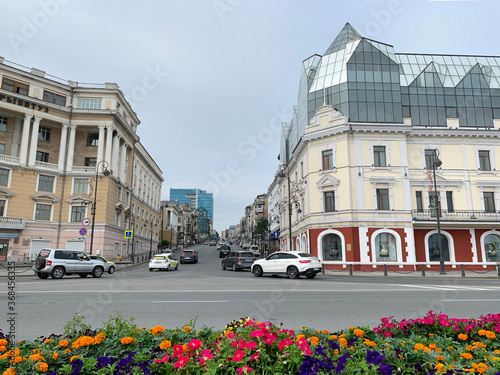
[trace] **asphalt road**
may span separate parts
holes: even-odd
[[[199,251],[199,262],[195,264],[181,264],[177,271],[150,272],[145,264],[96,279],[72,276],[57,280],[40,280],[36,276],[16,278],[15,315],[7,315],[8,287],[6,278],[0,279],[0,304],[2,311],[0,326],[4,332],[9,328],[8,319],[14,317],[16,321],[16,339],[30,339],[55,333],[62,333],[65,324],[79,311],[94,328],[102,326],[102,322],[118,312],[127,317],[133,317],[138,326],[149,328],[159,324],[171,328],[181,327],[196,319],[196,329],[206,326],[221,329],[232,320],[247,316],[262,321],[269,321],[293,329],[299,329],[303,326],[334,331],[354,325],[378,325],[382,317],[393,316],[398,319],[422,317],[431,309],[459,319],[500,312],[500,279],[466,279],[460,278],[438,279],[427,278],[353,277],[320,275],[311,280],[304,278],[293,280],[283,277],[255,277],[248,271],[223,271],[215,247],[199,245],[193,248]]]

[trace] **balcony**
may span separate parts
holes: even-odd
[[[24,218],[3,217],[0,217],[0,228],[3,230],[7,229],[22,230],[25,228],[26,219]]]
[[[465,221],[470,222],[500,222],[500,211],[487,212],[483,211],[459,211],[447,212],[449,211],[441,211],[440,221],[447,222],[454,222],[458,221],[463,222]],[[422,211],[412,210],[413,221],[436,221],[436,210],[426,210]]]
[[[0,154],[0,163],[15,164],[15,165],[19,164],[19,162],[20,158],[18,157],[11,156],[2,154],[1,156]]]
[[[58,165],[56,164],[44,162],[39,161],[35,161],[35,166],[36,168],[48,170],[53,171],[57,171],[58,169]]]

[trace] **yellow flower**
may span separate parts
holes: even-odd
[[[47,372],[48,370],[48,364],[44,362],[40,362],[36,364],[35,368],[40,372]]]
[[[80,357],[76,355],[74,357],[73,355],[70,359],[70,363],[71,362],[76,359],[79,359]]]
[[[300,334],[296,336],[295,339],[296,341],[301,340],[299,339],[306,337],[304,336],[306,335]]]
[[[364,331],[360,329],[355,329],[353,332],[355,336],[359,337],[363,337],[364,333]]]
[[[190,332],[192,329],[192,327],[186,326],[184,327],[183,328],[183,332]]]
[[[459,334],[458,337],[460,340],[467,340],[468,336],[465,334]]]
[[[70,343],[66,340],[60,340],[58,344],[59,346],[64,347],[68,346],[69,344]]]
[[[130,337],[125,337],[123,338],[122,338],[120,342],[121,342],[121,344],[125,345],[129,344],[134,340]]]
[[[52,358],[53,360],[57,360],[58,356],[58,353],[56,352],[52,352]]]
[[[471,359],[473,356],[469,353],[461,353],[461,355],[460,356],[465,359]]]
[[[171,342],[168,340],[163,340],[160,344],[159,346],[161,350],[164,350],[171,347]]]
[[[439,373],[445,372],[446,370],[445,366],[441,363],[437,363],[435,367],[434,367],[438,372]]]

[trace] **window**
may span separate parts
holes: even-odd
[[[7,126],[8,118],[3,116],[0,116],[0,131],[6,132],[7,130]]]
[[[6,202],[5,200],[0,200],[0,217],[3,217],[5,212],[5,208]]]
[[[480,168],[481,171],[491,171],[491,169],[489,151],[485,150],[479,150],[478,153]]]
[[[102,101],[101,99],[78,99],[78,108],[85,109],[101,109],[101,105]]]
[[[0,186],[7,186],[8,184],[9,170],[5,169],[0,169]]]
[[[36,207],[35,220],[50,220],[51,209],[52,207],[51,205],[43,204],[38,204],[37,202]]]
[[[374,146],[373,150],[374,154],[374,166],[377,167],[386,167],[386,161],[385,146]]]
[[[51,192],[53,191],[54,177],[54,176],[39,175],[38,190],[39,191],[44,191]]]
[[[433,169],[434,155],[435,150],[434,149],[428,150],[430,149],[426,149],[425,152],[425,166],[427,170],[431,170]]]
[[[3,154],[1,155],[5,154],[5,144],[0,144],[0,154]]]
[[[300,165],[301,171],[301,178],[304,178],[304,168],[302,160]]]
[[[430,236],[428,240],[429,258],[430,261],[440,261],[440,248],[443,254],[443,258],[446,262],[450,260],[449,253],[448,240],[445,236],[441,234],[441,241],[439,241],[439,234],[435,233]]]
[[[389,233],[381,233],[376,236],[375,241],[375,249],[376,261],[397,261],[396,241],[395,237]]]
[[[494,193],[492,192],[485,192],[483,193],[484,201],[484,206],[485,212],[494,213],[495,211]]]
[[[436,217],[439,212],[439,217],[443,216],[442,215],[441,209],[442,207],[440,195],[438,192],[433,191],[429,191],[429,199],[430,205],[429,207],[431,211],[431,217]]]
[[[422,191],[416,191],[416,198],[417,212],[423,212],[423,200]]]
[[[335,211],[334,192],[332,191],[328,192],[325,192],[324,194],[325,206],[325,212],[333,212]]]
[[[58,105],[63,106],[65,106],[66,98],[65,96],[59,95],[58,94],[47,91],[44,91],[44,101]]]
[[[71,222],[80,222],[85,218],[86,208],[87,207],[77,206],[72,206],[71,209]]]
[[[39,127],[38,138],[39,140],[48,141],[50,141],[51,132],[51,128],[43,126],[41,126]]]
[[[85,160],[85,166],[94,166],[95,168],[97,161],[98,160],[94,157],[86,157]]]
[[[498,262],[500,259],[500,238],[498,235],[490,234],[484,238],[484,244],[486,259],[486,261],[494,261]]]
[[[5,77],[4,76],[2,83],[2,89],[23,95],[28,95],[29,87],[29,85],[9,79]]]
[[[377,198],[377,209],[380,210],[389,210],[389,202],[388,189],[378,189],[376,190]]]
[[[328,234],[323,237],[322,241],[323,259],[326,261],[342,261],[342,242],[340,236],[336,234]]]
[[[322,160],[323,170],[328,170],[333,169],[333,152],[331,149],[322,152]]]
[[[449,212],[454,212],[453,203],[453,198],[452,191],[448,191],[446,192],[447,210]]]
[[[88,133],[87,136],[87,141],[86,145],[89,146],[98,146],[99,134],[97,133]]]
[[[74,181],[74,189],[73,194],[88,194],[89,180],[86,178],[75,178]]]
[[[37,151],[36,156],[36,161],[45,162],[47,163],[49,159],[49,154],[45,152]]]
[[[118,189],[117,198],[118,202],[121,202],[122,200],[122,188],[123,187],[119,186],[118,187],[117,191]]]

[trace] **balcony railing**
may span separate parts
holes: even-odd
[[[3,229],[8,229],[23,230],[25,227],[26,219],[24,218],[3,217],[2,217],[0,217],[0,228]]]
[[[10,156],[8,155],[0,155],[0,162],[12,164],[19,164],[19,157]]]
[[[483,221],[492,222],[500,222],[500,211],[484,212],[486,211],[457,211],[449,212],[442,209],[440,217],[440,221],[466,221],[479,222]],[[437,221],[436,210],[424,210],[422,211],[412,210],[412,214],[415,221]]]
[[[35,166],[38,168],[43,169],[56,171],[58,170],[58,166],[57,164],[47,163],[48,162],[35,161]]]

